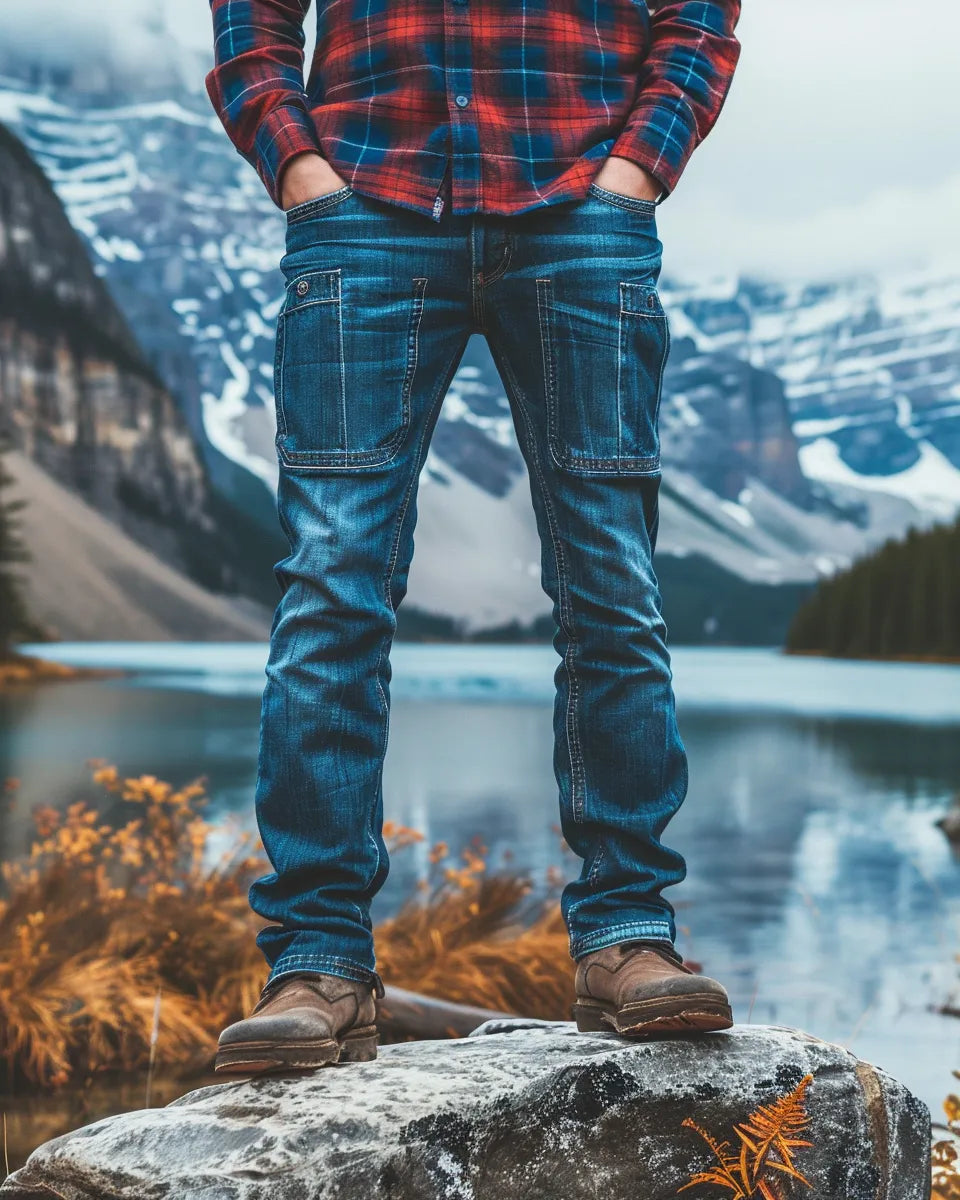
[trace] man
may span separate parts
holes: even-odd
[[[412,557],[418,479],[442,401],[471,333],[484,333],[507,393],[529,477],[542,548],[542,580],[556,619],[555,763],[564,836],[584,864],[561,898],[576,966],[574,1015],[580,1030],[612,1029],[630,1037],[727,1028],[732,1014],[722,985],[691,973],[674,949],[674,911],[660,890],[685,876],[684,859],[659,839],[687,791],[687,760],[676,724],[666,632],[652,559],[658,526],[660,388],[670,337],[657,290],[661,259],[654,214],[720,112],[739,55],[735,0],[319,0],[317,48],[304,86],[303,23],[310,0],[212,0],[216,63],[206,79],[209,96],[238,151],[253,165],[287,220],[286,293],[278,320],[275,366],[279,517],[291,550],[274,568],[282,593],[274,618],[262,706],[255,810],[273,871],[250,887],[252,909],[271,923],[256,938],[271,970],[255,1012],[220,1035],[218,1071],[304,1068],[376,1057],[375,995],[379,995],[369,908],[387,873],[381,780],[389,717],[390,647]]]

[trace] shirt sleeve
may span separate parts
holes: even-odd
[[[636,101],[610,153],[640,164],[657,179],[666,193],[673,191],[694,149],[713,127],[726,97],[740,53],[740,44],[734,34],[741,7],[741,0],[666,0],[655,5],[651,0],[651,37],[649,50],[641,71]]]
[[[215,67],[204,77],[207,93],[236,150],[255,167],[275,204],[281,208],[280,189],[284,167],[295,155],[309,151],[320,153],[316,130],[307,104],[303,74],[305,37],[303,25],[311,0],[209,0],[213,21]]]

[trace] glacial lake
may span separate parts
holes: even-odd
[[[666,838],[688,858],[688,879],[669,892],[681,925],[680,949],[727,984],[738,1021],[797,1026],[844,1046],[902,1079],[931,1106],[935,1121],[960,1063],[960,1019],[939,1015],[934,1007],[960,992],[960,867],[936,821],[960,790],[960,667],[921,664],[851,663],[782,656],[777,650],[674,648],[672,654],[681,733],[690,758],[690,791]],[[5,858],[25,849],[32,806],[99,798],[85,761],[104,757],[126,775],[153,774],[179,785],[204,774],[212,801],[206,815],[255,829],[252,807],[265,644],[58,644],[22,649],[70,663],[131,669],[128,677],[11,690],[0,696],[1,775],[21,781],[0,816],[0,850]],[[373,917],[384,918],[408,896],[437,840],[459,849],[478,834],[489,848],[491,868],[505,863],[541,883],[552,865],[570,874],[576,866],[560,849],[556,789],[552,771],[552,679],[557,656],[550,646],[453,646],[398,644],[394,649],[393,713],[385,777],[386,816],[425,834],[425,843],[398,852]]]

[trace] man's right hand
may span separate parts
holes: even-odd
[[[344,187],[346,183],[319,153],[303,153],[293,158],[283,170],[281,203],[284,210]]]

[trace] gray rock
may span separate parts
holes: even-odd
[[[696,1173],[714,1166],[713,1152],[696,1130],[682,1123],[689,1116],[712,1138],[740,1151],[734,1124],[792,1090],[810,1073],[805,1106],[811,1122],[800,1135],[813,1145],[794,1149],[795,1161],[812,1188],[779,1173],[777,1187],[784,1200],[803,1195],[822,1200],[925,1200],[929,1193],[930,1117],[925,1107],[896,1081],[837,1046],[785,1028],[750,1026],[696,1038],[632,1044],[611,1034],[579,1034],[571,1024],[494,1021],[461,1040],[383,1046],[378,1061],[203,1088],[167,1106],[108,1118],[44,1144],[0,1190],[0,1200],[141,1200],[588,1200],[667,1200]],[[732,1194],[714,1184],[700,1184],[682,1195],[712,1200]]]

